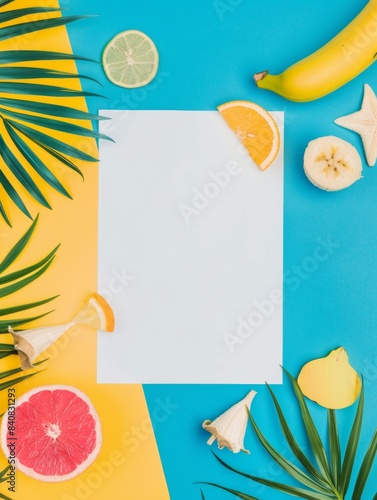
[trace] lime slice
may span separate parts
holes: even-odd
[[[135,30],[129,30],[120,33],[113,38],[105,48],[102,59],[104,70],[107,76],[111,82],[119,86],[127,88],[133,88],[145,86],[155,77],[158,69],[159,56],[155,45],[151,39],[141,31]]]

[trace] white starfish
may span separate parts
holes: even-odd
[[[349,129],[358,133],[361,137],[367,162],[369,166],[374,166],[377,159],[377,98],[371,87],[367,84],[365,84],[362,106],[360,110],[351,114],[344,116],[334,120],[336,124]]]

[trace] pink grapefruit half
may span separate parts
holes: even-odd
[[[27,392],[16,400],[15,419],[15,432],[12,436],[8,429],[8,412],[4,415],[1,428],[1,442],[4,453],[9,458],[9,444],[15,441],[16,468],[28,476],[46,482],[58,482],[72,479],[89,467],[98,455],[102,442],[102,436],[100,422],[97,412],[88,397],[76,388],[63,385],[50,385],[35,388]]]

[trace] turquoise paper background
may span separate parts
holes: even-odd
[[[68,27],[74,52],[99,60],[104,46],[116,33],[128,29],[141,29],[154,40],[160,53],[160,67],[155,81],[143,89],[127,90],[109,84],[99,66],[94,72],[103,84],[102,92],[109,100],[91,99],[90,108],[135,109],[213,110],[221,103],[238,98],[255,101],[269,110],[283,110],[285,114],[285,200],[284,265],[285,269],[284,338],[284,365],[295,377],[305,362],[328,354],[333,349],[343,345],[347,350],[352,364],[365,378],[366,408],[360,451],[365,451],[376,425],[377,389],[377,168],[367,168],[359,135],[334,125],[333,119],[360,109],[364,83],[369,83],[377,93],[377,65],[373,66],[343,88],[324,98],[310,103],[293,103],[267,91],[259,90],[252,81],[253,73],[268,68],[275,74],[322,45],[351,20],[366,4],[366,0],[320,0],[304,2],[297,0],[222,0],[159,0],[109,0],[60,0],[67,14],[94,14],[98,16]],[[213,419],[246,394],[249,386],[144,386],[150,412],[162,401],[170,401],[171,406],[166,409],[166,419],[154,423],[158,445],[172,500],[200,499],[199,481],[211,481],[248,493],[264,500],[289,498],[233,474],[217,463],[206,443],[209,436],[200,426],[204,419]],[[358,149],[363,159],[364,170],[363,179],[349,189],[339,193],[326,193],[315,188],[307,181],[302,168],[303,153],[309,139],[332,134],[349,141]],[[243,471],[283,482],[287,478],[274,464],[248,428],[245,443],[251,455],[234,455],[226,449],[218,453],[221,458]],[[264,386],[252,386],[258,393],[252,407],[255,418],[277,449],[287,457],[292,457],[279,432],[271,401]],[[289,419],[301,433],[290,385],[285,381],[283,385],[275,388]],[[343,436],[348,432],[354,412],[352,408],[339,412],[339,424]],[[320,241],[331,242],[328,260],[321,262],[315,261],[314,252]],[[377,489],[377,468],[376,463],[363,498],[371,500]],[[207,500],[232,498],[228,494],[204,485],[203,490]],[[324,436],[326,411],[311,405]],[[147,475],[139,481],[149,481]],[[92,84],[83,84],[92,90]]]

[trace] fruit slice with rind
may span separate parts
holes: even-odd
[[[103,297],[96,293],[94,293],[71,321],[62,325],[57,325],[30,329],[22,331],[14,331],[10,325],[7,329],[13,338],[15,348],[19,355],[21,362],[21,368],[24,370],[32,369],[34,360],[45,351],[70,329],[75,326],[85,325],[97,330],[101,330],[111,332],[114,330],[114,317],[113,312],[110,306]]]
[[[110,332],[114,330],[115,321],[112,309],[105,299],[97,293],[94,293],[76,315],[73,319],[72,323],[91,327],[95,329]]]
[[[298,377],[298,383],[304,395],[326,408],[331,409],[339,409],[347,407],[353,404],[356,400],[359,394],[361,387],[361,383],[360,378],[356,372],[349,363],[346,350],[342,347],[332,351],[326,357],[313,360],[304,365]]]
[[[157,49],[153,41],[143,32],[136,30],[128,30],[118,34],[108,43],[103,52],[102,61],[105,73],[111,82],[119,86],[127,88],[133,88],[145,86],[154,78],[158,70],[159,56]]]
[[[59,482],[68,480],[77,476],[90,466],[96,458],[100,450],[102,442],[102,434],[100,422],[97,412],[88,397],[75,387],[60,385],[51,385],[33,388],[16,400],[15,410],[11,409],[4,415],[1,426],[1,440],[3,452],[7,458],[14,454],[17,470],[32,478],[47,482]],[[14,422],[17,430],[13,431],[9,422]]]
[[[362,164],[360,156],[358,152],[354,146],[346,141],[335,136],[324,136],[310,141],[304,153],[304,171],[310,181],[318,188],[328,191],[337,191],[348,187],[361,178],[362,172]]]
[[[261,170],[266,170],[272,163],[275,159],[279,151],[280,145],[280,135],[278,127],[273,117],[264,108],[253,102],[242,100],[228,102],[221,105],[217,108],[229,126],[235,133],[246,148],[251,157]]]

